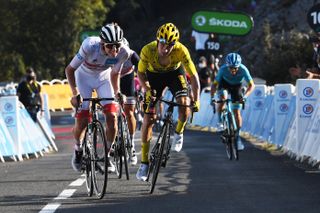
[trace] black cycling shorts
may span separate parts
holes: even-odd
[[[185,73],[181,65],[178,69],[171,71],[163,73],[156,73],[148,71],[146,72],[147,78],[150,84],[151,88],[151,89],[156,91],[156,97],[159,98],[162,96],[163,90],[167,87],[168,87],[170,91],[176,98],[179,97],[188,96],[188,85],[186,79]],[[146,109],[146,104],[144,104],[144,109]]]
[[[134,97],[135,93],[134,80],[134,72],[131,72],[131,73],[122,77],[121,76],[120,83],[120,89],[121,93],[125,95],[127,97]]]
[[[231,97],[231,100],[236,102],[241,100],[243,96],[241,89],[242,89],[242,84],[238,84],[234,85],[229,84],[228,82],[222,79],[221,83],[219,83],[218,88],[218,90],[227,90]]]

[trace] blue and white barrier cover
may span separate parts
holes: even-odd
[[[274,88],[275,88],[274,103],[274,116],[275,126],[274,130],[275,138],[274,144],[282,146],[283,144],[284,135],[287,133],[288,129],[288,125],[285,126],[285,121],[286,123],[289,114],[290,108],[294,107],[290,105],[291,100],[294,90],[294,86],[291,84],[276,84]]]
[[[256,86],[252,94],[250,95],[253,97],[249,99],[250,103],[250,108],[251,112],[249,118],[250,125],[249,130],[248,128],[249,133],[254,134],[254,132],[256,125],[260,122],[259,119],[261,113],[262,113],[265,106],[265,100],[267,92],[267,88],[266,85],[256,85]]]
[[[297,87],[297,100],[296,104],[297,108],[296,110],[297,116],[296,114],[297,120],[297,129],[296,134],[297,132],[296,150],[299,154],[301,151],[301,147],[303,146],[304,140],[303,142],[304,135],[308,130],[308,126],[315,111],[317,105],[318,97],[319,99],[320,81],[318,80],[302,79],[298,79],[296,89]]]
[[[0,114],[0,156],[3,157],[12,156],[13,158],[16,154],[14,148],[14,143],[8,130],[7,129],[6,125],[1,113]]]
[[[25,152],[23,147],[26,145],[21,143],[21,134],[19,134],[20,130],[21,127],[18,125],[20,122],[18,115],[18,111],[19,101],[17,96],[5,96],[0,98],[0,110],[2,114],[6,126],[14,142],[14,150],[16,155],[21,162],[23,160],[22,156]]]
[[[261,125],[261,129],[259,132],[257,129],[257,132],[259,136],[259,138],[265,141],[272,142],[272,136],[274,133],[274,125],[275,121],[274,116],[274,103],[273,105],[274,99],[274,95],[267,95],[265,103],[265,108],[263,113],[264,115],[262,119],[260,120],[259,118]]]
[[[320,134],[320,111],[319,109],[320,105],[319,101],[318,101],[314,112],[312,116],[304,136],[303,142],[301,145],[301,156],[309,156],[313,159],[317,158],[317,157],[320,144],[319,138],[320,140],[319,132]]]

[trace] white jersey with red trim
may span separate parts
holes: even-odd
[[[126,45],[121,45],[119,52],[116,57],[108,56],[102,48],[101,41],[100,37],[93,36],[85,39],[82,44],[78,52],[75,56],[70,63],[70,66],[76,69],[80,67],[85,71],[90,72],[99,72],[107,70],[111,70],[115,65],[121,65],[131,57],[133,51]],[[120,66],[118,70],[119,73],[121,71]]]

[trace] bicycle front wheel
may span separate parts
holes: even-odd
[[[237,129],[235,120],[234,116],[230,113],[228,115],[229,124],[230,134],[230,138],[231,152],[235,160],[238,160],[239,158],[238,150],[237,146],[236,135],[236,129]]]
[[[128,133],[128,127],[126,122],[125,117],[122,117],[121,126],[121,132],[122,136],[121,147],[123,161],[126,175],[126,179],[129,180],[128,159],[129,161],[128,147],[127,145],[129,144],[130,136],[126,133]]]
[[[93,184],[91,168],[91,159],[90,148],[89,150],[87,139],[88,141],[88,133],[87,129],[86,129],[84,138],[82,143],[83,145],[83,150],[84,152],[83,157],[83,161],[85,176],[86,187],[88,195],[89,196],[91,197],[93,193]]]
[[[153,150],[152,157],[150,160],[151,161],[150,168],[150,172],[149,176],[152,172],[152,177],[150,189],[150,194],[152,194],[154,190],[158,176],[158,175],[161,165],[163,157],[164,149],[165,151],[166,146],[168,146],[170,138],[168,138],[169,133],[169,129],[170,125],[167,123],[166,122],[163,126]]]
[[[92,167],[91,165],[92,170],[94,187],[96,195],[99,199],[103,198],[106,190],[107,184],[108,175],[107,168],[108,170],[108,165],[107,146],[105,136],[104,129],[101,123],[102,122],[97,121],[94,123],[93,132],[93,140]]]

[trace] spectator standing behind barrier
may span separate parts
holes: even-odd
[[[213,82],[216,76],[219,69],[220,68],[219,63],[220,62],[219,57],[215,57],[215,56],[211,54],[208,58],[207,65],[209,67],[211,71],[211,82]]]
[[[43,102],[41,94],[41,86],[37,83],[36,79],[36,75],[33,69],[34,68],[28,68],[26,71],[26,75],[24,80],[18,85],[17,92],[19,99],[23,104],[33,120],[36,122],[37,120],[37,114],[41,109],[41,113],[43,113]]]
[[[200,94],[204,87],[209,87],[211,81],[212,71],[207,65],[207,59],[203,56],[202,55],[199,59],[199,63],[197,65],[198,72],[200,83]]]
[[[193,42],[195,42],[196,59],[196,63],[198,63],[199,58],[202,56],[206,56],[205,43],[205,42],[208,38],[209,37],[208,33],[201,33],[194,30],[192,31],[191,40]]]
[[[307,69],[306,71],[307,77],[305,77],[309,79],[316,78],[318,79],[320,76],[320,38],[317,36],[309,38],[309,41],[312,42],[314,52],[313,50],[312,62],[313,60],[312,68]]]
[[[209,58],[212,54],[214,57],[218,57],[219,53],[220,55],[222,51],[221,44],[217,35],[213,33],[210,33],[208,38],[205,42],[205,47],[206,55],[207,60],[209,60]]]

